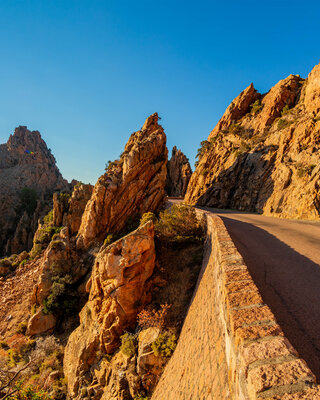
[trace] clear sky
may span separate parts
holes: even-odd
[[[192,163],[201,140],[205,139],[233,98],[252,82],[260,92],[266,92],[278,81],[293,73],[305,77],[320,59],[320,1],[252,0],[233,1],[123,0],[0,0],[0,143],[5,143],[17,125],[27,125],[30,130],[39,130],[55,156],[63,177],[94,183],[104,171],[105,162],[118,157],[131,133],[140,129],[147,115],[158,111],[167,135],[169,152],[174,144],[184,151]]]

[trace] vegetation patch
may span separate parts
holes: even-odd
[[[229,128],[229,133],[235,135],[240,135],[243,129],[241,125],[239,124],[241,123],[232,123]]]
[[[155,223],[157,222],[157,218],[155,214],[152,212],[148,212],[143,214],[140,220],[140,222],[139,226],[141,226],[145,224],[150,221],[154,221],[152,222]]]
[[[257,114],[262,110],[263,106],[260,99],[257,99],[254,103],[250,105],[251,111],[252,114],[255,115]]]
[[[159,336],[151,345],[153,351],[156,356],[169,357],[172,355],[176,347],[177,341],[177,337],[173,334],[171,335],[167,333],[164,333],[159,335]]]
[[[131,358],[131,357],[135,355],[137,351],[137,340],[135,335],[131,333],[125,333],[125,334],[121,336],[121,344],[120,351],[127,356]]]
[[[194,241],[203,241],[204,237],[204,231],[199,222],[194,208],[188,205],[181,203],[183,204],[175,204],[170,208],[160,213],[159,218],[155,226],[156,230],[156,234],[161,240],[172,243]]]
[[[160,329],[162,329],[166,326],[168,314],[168,310],[170,309],[171,305],[165,304],[161,304],[159,310],[151,309],[145,309],[141,311],[138,315],[137,319],[138,321],[138,325],[142,328],[156,327]]]
[[[281,118],[278,120],[277,127],[279,130],[283,129],[288,126],[292,124],[292,121],[289,121],[285,119]]]
[[[285,105],[282,110],[281,112],[281,116],[284,116],[290,113],[291,111],[290,107],[288,106],[290,105]]]

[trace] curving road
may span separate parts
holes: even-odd
[[[255,282],[259,289],[265,302],[269,305],[285,334],[317,377],[317,381],[320,382],[320,222],[281,219],[250,213],[199,207],[220,216],[223,220],[236,246],[243,257]]]
[[[316,375],[319,383],[320,379],[320,223],[316,222],[280,219],[255,214],[205,208],[209,211],[220,216],[223,220],[235,244],[245,261],[251,274],[261,293],[264,300],[272,310],[287,337]]]

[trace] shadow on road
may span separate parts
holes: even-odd
[[[270,307],[286,336],[317,377],[317,381],[320,382],[320,266],[297,252],[271,234],[251,224],[231,219],[224,215],[220,215],[226,226],[230,235],[248,267],[253,279],[258,287],[266,304]]]

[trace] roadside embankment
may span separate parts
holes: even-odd
[[[304,360],[301,359],[284,334],[269,307],[264,303],[260,293],[220,218],[199,211],[206,218],[207,236],[202,269],[179,340],[176,350],[166,367],[151,400],[176,400],[255,399],[262,398],[271,400],[308,399],[320,399],[320,389],[316,384],[316,379]]]

